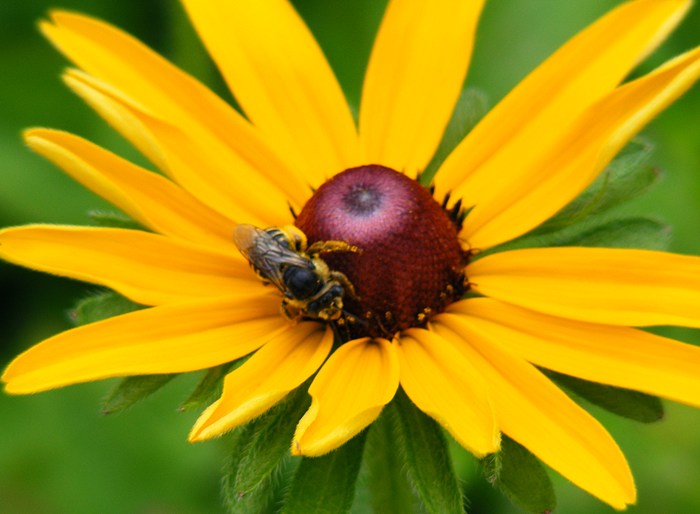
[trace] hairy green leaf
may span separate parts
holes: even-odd
[[[651,395],[635,391],[592,382],[548,370],[541,370],[548,376],[565,388],[591,403],[620,416],[642,423],[651,423],[661,420],[664,415],[663,404],[659,398]]]
[[[367,431],[363,431],[340,447],[329,454],[320,457],[310,458],[306,457],[302,459],[284,504],[283,514],[306,514],[310,513],[327,514],[342,514],[350,511],[355,493],[356,484],[362,460]]]
[[[245,514],[253,512],[267,512],[270,505],[276,497],[280,486],[279,474],[283,474],[284,461],[289,455],[289,451],[296,424],[310,404],[310,399],[306,391],[307,386],[301,386],[280,403],[258,418],[237,430],[234,434],[230,456],[225,466],[223,484],[223,494],[229,512]]]
[[[372,512],[386,514],[406,514],[424,512],[422,505],[414,494],[405,472],[404,453],[399,450],[395,424],[397,420],[391,414],[390,409],[385,409],[378,419],[372,424],[369,430],[365,460],[368,469],[367,484],[371,500]]]
[[[155,375],[144,375],[128,377],[120,381],[111,391],[102,403],[101,412],[105,415],[113,414],[121,412],[154,393],[171,381],[178,374],[157,374]]]
[[[667,250],[670,244],[672,232],[669,226],[656,220],[638,217],[613,220],[578,234],[560,245],[565,246],[576,246],[647,249],[654,250]]]
[[[203,407],[205,405],[212,402],[216,397],[220,396],[223,388],[223,378],[237,365],[234,363],[227,363],[207,369],[205,374],[194,390],[190,395],[180,406],[177,410],[184,412]]]
[[[642,138],[638,138],[628,144],[592,184],[574,200],[553,217],[534,231],[541,234],[557,230],[579,222],[594,215],[598,215],[632,199],[646,192],[657,183],[661,175],[659,170],[650,165],[650,159],[653,152],[653,146]]]
[[[120,213],[100,211],[91,211],[87,214],[96,226],[107,228],[117,228],[139,230],[146,230],[144,226],[125,215]]]
[[[524,447],[508,437],[504,435],[501,442],[501,450],[497,454],[491,455],[482,460],[485,475],[488,481],[497,488],[513,502],[529,512],[536,514],[540,514],[552,512],[556,505],[556,499],[553,487],[548,475],[542,463]]]
[[[517,239],[476,255],[475,260],[492,253],[527,248],[571,246],[648,249],[653,250],[667,250],[670,244],[672,232],[669,226],[656,220],[642,217],[633,217],[610,220],[596,225],[583,223],[567,227],[555,232],[544,234],[534,234]]]
[[[69,312],[69,316],[76,325],[83,325],[103,320],[108,318],[138,310],[145,307],[136,303],[113,291],[104,291],[79,301],[74,309]]]
[[[409,481],[427,511],[432,514],[453,513],[464,512],[463,500],[458,481],[449,455],[447,443],[441,428],[435,421],[417,408],[400,388],[394,399],[387,407],[391,416],[394,433],[395,444],[403,461]]]

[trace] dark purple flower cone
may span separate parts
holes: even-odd
[[[368,165],[347,170],[332,178],[317,190],[298,215],[296,225],[306,233],[309,241],[341,240],[357,246],[362,253],[327,253],[321,255],[331,269],[343,272],[355,287],[356,297],[345,296],[345,309],[360,320],[350,326],[350,337],[374,336],[390,337],[398,331],[411,327],[423,326],[431,316],[462,295],[466,288],[464,269],[469,256],[459,245],[457,225],[426,189],[417,182],[391,169],[377,165]]]

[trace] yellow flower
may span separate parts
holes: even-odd
[[[46,36],[80,68],[65,72],[65,83],[148,157],[163,175],[138,167],[76,136],[45,128],[26,132],[28,145],[152,231],[39,225],[1,230],[0,257],[24,266],[109,287],[150,308],[70,330],[38,344],[14,360],[3,375],[8,393],[29,393],[106,377],[194,371],[256,353],[226,377],[222,396],[201,415],[190,436],[195,441],[216,436],[258,416],[318,371],[309,389],[313,404],[298,424],[291,452],[314,457],[338,447],[373,422],[401,385],[415,405],[438,421],[460,444],[479,457],[499,450],[499,433],[505,433],[577,485],[619,510],[636,500],[632,477],[621,451],[603,427],[544,376],[538,367],[700,406],[700,350],[632,327],[656,325],[700,326],[700,262],[698,258],[651,251],[571,247],[506,251],[473,260],[474,255],[536,228],[578,195],[641,127],[693,84],[700,74],[700,49],[683,54],[643,77],[620,85],[632,68],[661,42],[690,6],[687,0],[637,0],[622,5],[572,39],[517,86],[452,152],[435,175],[435,198],[459,199],[470,213],[422,200],[394,214],[394,205],[424,194],[414,180],[403,197],[398,184],[424,169],[434,155],[464,82],[482,2],[390,0],[366,73],[357,127],[331,69],[306,26],[286,0],[226,1],[182,0],[189,15],[244,112],[244,118],[205,87],[117,29],[85,16],[56,11],[41,27]],[[369,254],[328,256],[333,268],[346,273],[360,294],[345,301],[357,319],[343,339],[341,325],[309,319],[294,323],[280,315],[280,292],[262,284],[231,240],[236,222],[265,227],[294,223],[290,206],[310,239],[348,239]],[[397,233],[409,242],[399,247],[401,281],[352,263],[390,249]],[[334,209],[322,196],[356,191],[362,189],[333,223]],[[433,230],[454,231],[453,241],[424,229],[424,221]],[[416,266],[427,254],[439,263]],[[466,287],[480,296],[458,299]],[[333,350],[335,328],[344,343]],[[372,181],[387,176],[388,189]],[[351,182],[352,172],[369,182]],[[359,243],[341,234],[361,234]],[[351,183],[338,193],[339,180]]]

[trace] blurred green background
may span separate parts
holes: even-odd
[[[219,471],[226,449],[219,441],[189,446],[185,439],[196,413],[178,414],[175,409],[193,383],[193,377],[182,377],[148,400],[121,415],[102,417],[97,406],[111,385],[105,383],[87,384],[27,397],[0,396],[0,513],[85,513],[192,514],[221,512],[218,489]],[[19,136],[21,129],[36,125],[68,129],[139,161],[133,150],[63,87],[58,77],[66,63],[40,36],[34,25],[52,7],[69,8],[104,18],[134,34],[226,96],[225,90],[175,0],[64,0],[58,4],[45,0],[4,0],[0,8],[0,226],[32,222],[87,223],[86,211],[107,206],[24,148]],[[469,83],[484,90],[493,104],[538,63],[574,33],[620,1],[561,2],[556,0],[495,0],[488,3],[481,24]],[[638,484],[640,502],[629,510],[635,513],[700,513],[700,411],[668,403],[666,420],[650,426],[638,425],[592,409],[616,437],[629,459]],[[657,119],[644,132],[657,143],[656,163],[668,173],[662,185],[632,207],[635,212],[658,216],[674,226],[673,251],[700,255],[700,87],[695,88]],[[92,287],[0,264],[0,366],[4,366],[17,353],[48,336],[69,327],[66,311]],[[296,5],[323,46],[351,102],[356,106],[363,72],[385,0],[295,0]],[[518,513],[483,481],[475,461],[461,452],[457,460],[474,513]],[[677,32],[635,73],[643,72],[700,42],[700,8],[695,8]],[[612,510],[555,475],[561,513],[608,513]],[[700,342],[697,332],[675,329],[673,335],[689,342]]]

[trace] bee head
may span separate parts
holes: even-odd
[[[321,288],[323,284],[321,279],[315,269],[293,265],[286,268],[283,277],[285,283],[289,291],[294,298],[300,300],[304,300],[309,298],[316,294]]]

